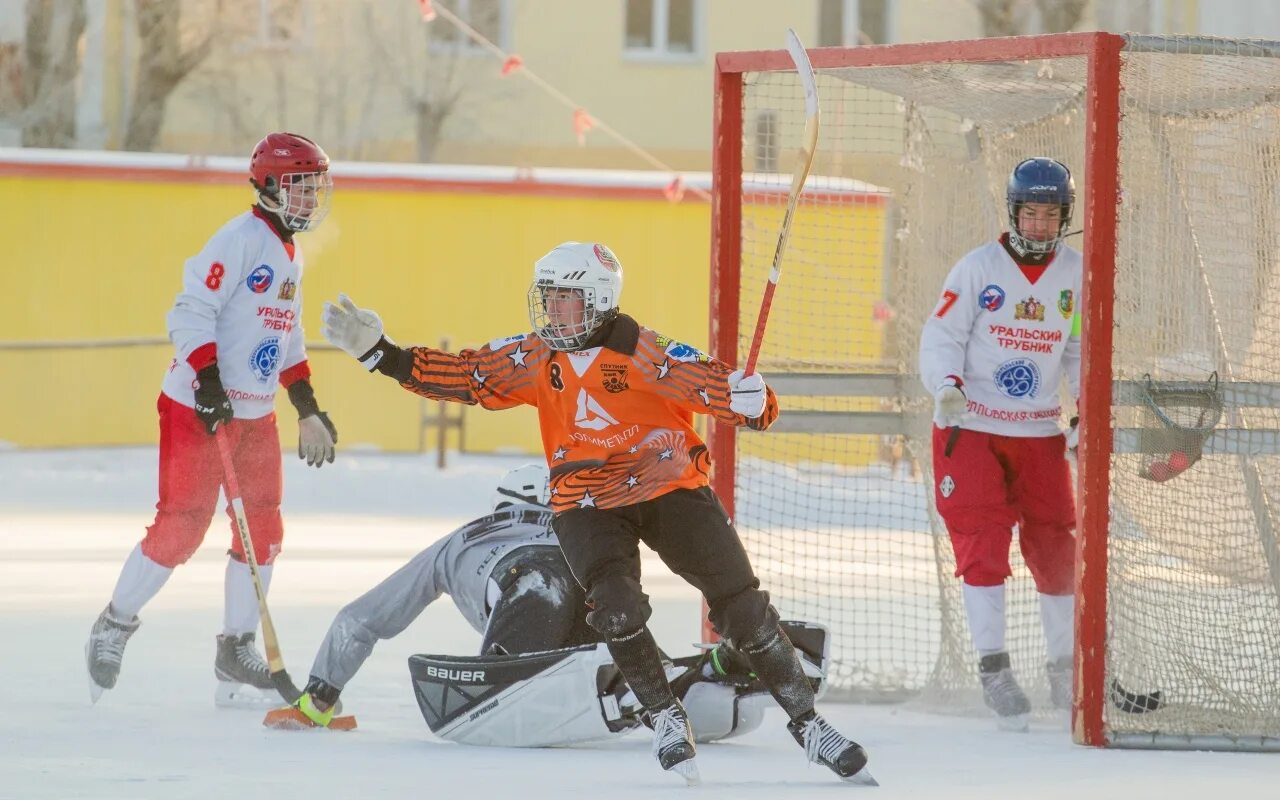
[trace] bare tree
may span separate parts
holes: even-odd
[[[25,31],[21,106],[22,146],[67,148],[74,145],[76,116],[76,84],[80,68],[80,41],[84,33],[87,19],[84,0],[27,0],[25,11]]]
[[[439,18],[426,25],[413,18],[415,12],[406,4],[409,16],[388,15],[382,6],[375,12],[372,4],[365,7],[365,23],[370,36],[384,42],[395,41],[395,45],[388,47],[383,78],[396,88],[413,124],[417,160],[425,163],[433,161],[446,122],[455,115],[466,97],[481,91],[475,79],[477,65],[482,65],[484,74],[495,75],[498,67],[493,62],[469,57],[463,50],[471,45],[467,36],[445,19]],[[483,34],[496,39],[499,28],[501,3],[489,2],[471,2],[469,23]]]
[[[1083,15],[1088,0],[972,0],[981,18],[984,37],[1022,35],[1032,32],[1032,23],[1038,11],[1039,22],[1039,32],[1048,33],[1066,32],[1074,29]]]
[[[1040,14],[1043,31],[1047,33],[1072,31],[1078,25],[1085,10],[1088,0],[1037,0],[1037,4]]]
[[[133,98],[124,139],[124,150],[151,151],[157,142],[164,119],[166,105],[170,96],[177,87],[210,53],[216,27],[197,34],[181,26],[181,0],[134,0],[139,38],[139,60]]]

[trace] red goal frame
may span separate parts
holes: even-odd
[[[1081,417],[1077,495],[1077,556],[1075,574],[1075,697],[1072,713],[1073,738],[1079,743],[1094,746],[1108,745],[1102,712],[1108,696],[1105,685],[1106,657],[1108,505],[1113,438],[1110,420],[1112,400],[1111,367],[1117,221],[1121,52],[1126,40],[1117,34],[1094,32],[846,48],[809,49],[813,69],[905,65],[931,63],[1004,61],[1075,56],[1087,57],[1086,139],[1084,173],[1088,175],[1083,200],[1085,277],[1083,291]],[[785,49],[718,53],[715,60],[714,93],[709,339],[714,353],[728,364],[738,364],[743,296],[753,302],[763,287],[740,285],[742,201],[743,87],[746,73],[795,70]],[[736,428],[718,423],[709,426],[708,444],[713,463],[712,484],[731,516],[734,512]],[[704,619],[704,635],[711,633]]]

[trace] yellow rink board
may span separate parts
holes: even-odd
[[[562,240],[600,240],[614,249],[625,267],[624,310],[654,329],[698,347],[707,348],[710,205],[695,199],[671,204],[660,193],[596,185],[556,193],[531,191],[516,182],[479,189],[442,182],[343,185],[338,179],[332,213],[319,230],[300,239],[306,258],[303,323],[308,344],[318,344],[321,303],[342,291],[380,314],[390,335],[401,344],[437,344],[447,336],[456,350],[527,330],[526,294],[534,260]],[[127,173],[75,177],[64,170],[46,174],[0,174],[0,232],[5,264],[0,277],[6,312],[0,315],[0,343],[164,337],[166,315],[180,286],[182,265],[224,221],[249,207],[253,195],[237,178],[189,181]],[[168,345],[0,351],[0,446],[45,447],[148,444],[156,441],[155,398],[172,354]],[[317,397],[340,431],[341,446],[366,445],[401,451],[418,449],[421,401],[380,376],[369,376],[345,354],[315,349],[310,355]],[[466,449],[483,452],[541,452],[532,409],[495,413],[466,408]],[[851,356],[869,357],[879,350],[879,335],[867,312],[846,334]],[[840,222],[869,230],[882,227],[882,208],[856,205],[836,212],[850,217]],[[879,251],[860,256],[857,280],[879,296]],[[282,392],[278,408],[286,447],[295,436],[293,411]],[[799,268],[784,287],[787,292],[819,292]],[[760,288],[749,280],[744,297],[757,298]]]

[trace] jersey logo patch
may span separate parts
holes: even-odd
[[[247,287],[255,294],[262,294],[266,292],[272,284],[274,276],[274,272],[270,266],[263,264],[254,269],[250,274],[246,280]]]
[[[997,388],[1005,395],[1012,398],[1036,397],[1041,383],[1041,373],[1035,362],[1029,359],[1019,358],[1002,363],[996,370],[993,377]]]
[[[692,346],[674,341],[672,341],[666,348],[665,353],[671,360],[679,362],[708,362],[710,358]]]
[[[1057,304],[1058,309],[1064,319],[1070,319],[1074,311],[1074,295],[1072,290],[1065,289],[1061,291]]]
[[[514,342],[521,341],[525,338],[525,334],[520,334],[497,339],[490,341],[488,347],[493,351],[497,351]]]
[[[992,284],[985,287],[979,295],[979,303],[981,308],[989,312],[994,312],[1000,309],[1004,304],[1006,297],[1005,291],[998,285]]]
[[[1044,321],[1045,308],[1043,303],[1033,297],[1029,297],[1020,302],[1015,305],[1015,319],[1021,320],[1038,321]]]
[[[600,368],[602,375],[602,385],[608,393],[619,393],[628,389],[627,378],[628,364],[602,364]]]
[[[577,400],[577,411],[575,421],[575,425],[580,428],[584,428],[598,431],[618,423],[598,402],[587,393],[585,389],[580,389]]]
[[[296,282],[287,278],[280,286],[278,294],[278,299],[283,300],[290,301],[294,299],[296,290]]]
[[[265,383],[272,379],[280,360],[280,337],[268,337],[260,342],[253,351],[249,361],[249,365],[254,375],[260,382]]]

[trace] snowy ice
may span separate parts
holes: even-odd
[[[890,706],[820,705],[820,710],[847,735],[867,746],[879,788],[846,787],[822,767],[808,765],[775,709],[760,730],[733,741],[698,748],[704,785],[693,790],[658,769],[650,756],[647,730],[595,746],[533,750],[473,748],[439,741],[427,730],[411,694],[406,659],[415,652],[473,653],[480,639],[444,597],[397,639],[381,643],[343,695],[360,726],[356,733],[267,731],[259,712],[214,708],[214,636],[221,628],[224,555],[232,534],[220,512],[201,548],[142,613],[143,625],[128,645],[119,682],[95,707],[89,701],[82,649],[90,627],[109,596],[125,557],[151,520],[155,501],[156,453],[151,447],[89,450],[0,451],[0,798],[224,798],[232,800],[307,798],[559,798],[597,796],[615,800],[683,795],[705,798],[808,798],[851,792],[867,798],[1089,798],[1274,798],[1280,796],[1280,755],[1096,750],[1073,745],[1064,726],[1036,722],[1029,734],[998,733],[990,719],[934,715]],[[431,456],[340,452],[337,462],[317,471],[286,455],[285,546],[274,573],[270,604],[288,668],[296,683],[304,682],[316,648],[337,610],[452,528],[484,512],[499,476],[529,457],[462,455],[441,473]],[[644,560],[645,586],[655,610],[652,626],[660,643],[675,656],[690,653],[699,636],[697,595],[648,554]]]

